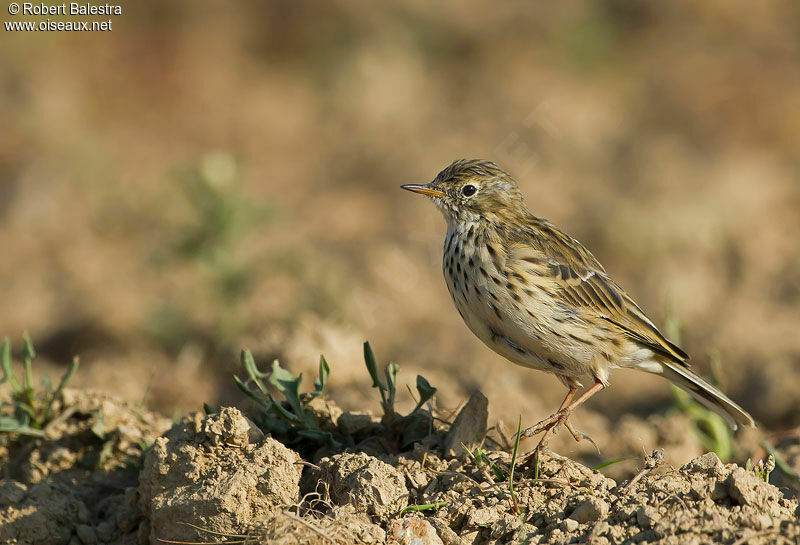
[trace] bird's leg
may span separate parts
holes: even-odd
[[[534,459],[538,464],[538,455],[541,450],[545,449],[548,441],[553,430],[561,424],[565,425],[577,440],[576,434],[566,422],[571,412],[588,400],[591,397],[605,387],[599,379],[595,379],[595,383],[576,399],[570,402],[575,393],[572,386],[558,412],[545,419],[533,427],[522,433],[525,438],[538,433],[543,430],[545,431],[539,442],[532,452],[528,456],[525,465]]]
[[[568,404],[577,392],[580,386],[576,385],[571,385],[567,394],[562,402],[559,407],[558,411],[563,410]]]
[[[570,390],[565,398],[562,402],[558,410],[559,411],[563,410],[568,403],[574,396],[578,389],[578,386],[570,386]],[[565,419],[563,424],[573,437],[576,442],[580,442],[584,435],[575,431],[569,422]]]
[[[579,389],[579,386],[575,385],[570,385],[569,390],[556,413],[532,426],[523,431],[521,437],[531,437],[552,426],[556,419],[554,417],[568,406],[568,405]]]

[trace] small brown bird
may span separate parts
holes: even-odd
[[[617,367],[636,369],[665,377],[722,417],[735,430],[738,424],[754,427],[753,417],[722,393],[693,372],[687,364],[688,355],[664,337],[625,291],[607,274],[601,264],[579,242],[527,209],[515,179],[492,162],[476,160],[457,160],[440,172],[434,180],[426,185],[410,184],[401,188],[429,196],[448,221],[442,265],[446,283],[457,310],[472,332],[494,351],[516,364],[555,374],[569,390],[557,412],[525,431],[526,437],[544,431],[536,452],[543,448],[550,433],[562,422],[577,440],[581,439],[566,420],[573,410],[609,384],[609,371]],[[578,397],[573,399],[587,376],[594,383]]]

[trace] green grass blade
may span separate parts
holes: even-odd
[[[509,475],[509,491],[514,505],[515,511],[518,511],[518,506],[514,489],[514,474],[515,470],[519,444],[521,433],[521,414],[518,421],[518,427],[515,440],[514,448],[512,453],[512,457]]]
[[[42,417],[42,424],[47,423],[49,420],[53,402],[60,396],[63,390],[69,382],[72,376],[79,366],[79,358],[75,356],[62,377],[56,389],[49,398]]]
[[[29,401],[32,401],[33,392],[32,361],[36,356],[36,352],[29,336],[27,332],[24,332],[23,337],[24,344],[23,345],[23,354],[22,352],[24,367],[24,380],[23,384],[24,388],[28,393]]]
[[[6,337],[3,341],[2,349],[0,352],[0,367],[2,367],[3,375],[2,379],[0,379],[0,384],[4,383],[8,381],[11,385],[12,389],[12,394],[16,396],[22,391],[22,389],[13,372],[11,360],[11,345],[10,340]]]
[[[386,385],[382,383],[378,377],[377,364],[374,354],[368,342],[365,342],[363,347],[364,351],[364,358],[365,364],[373,382],[372,386],[379,389],[382,401],[385,406],[386,403],[386,398],[385,393],[388,389]]]
[[[636,459],[632,457],[625,457],[619,458],[601,463],[595,466],[589,468],[594,471],[598,471],[606,467],[619,463]]]
[[[314,390],[312,394],[315,398],[316,397],[322,394],[328,379],[330,372],[330,368],[326,360],[323,355],[320,355],[319,369],[318,373],[318,377],[314,383]]]
[[[399,371],[399,365],[391,361],[385,368],[385,375],[387,380],[388,392],[388,397],[386,403],[387,406],[393,413],[394,409],[394,404],[396,396],[396,378]]]

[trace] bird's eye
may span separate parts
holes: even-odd
[[[476,193],[477,189],[474,185],[468,184],[463,186],[461,190],[462,194],[463,195],[467,197],[474,195]]]

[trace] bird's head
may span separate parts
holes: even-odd
[[[495,164],[489,161],[461,159],[454,162],[439,173],[433,181],[427,184],[412,184],[402,185],[403,189],[429,196],[449,222],[473,222],[483,220],[491,222],[506,222],[527,214],[522,195],[516,182],[511,176]]]

